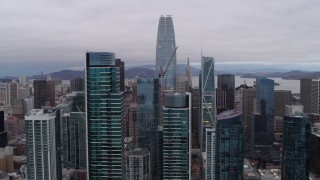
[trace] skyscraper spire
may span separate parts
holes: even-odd
[[[189,60],[189,56],[187,60],[186,75],[188,79],[189,85],[191,88],[192,86],[192,81],[191,76],[192,72],[191,74],[191,69]]]

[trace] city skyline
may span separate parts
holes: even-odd
[[[190,57],[191,64],[200,64],[200,54],[202,49],[204,55],[213,55],[218,63],[280,63],[289,65],[293,63],[305,65],[311,63],[308,67],[320,66],[319,61],[320,54],[317,50],[320,44],[318,31],[320,25],[316,18],[319,14],[318,1],[270,1],[266,2],[258,1],[248,1],[235,2],[229,1],[219,2],[215,1],[187,2],[177,1],[151,2],[143,0],[136,2],[119,2],[115,1],[88,3],[84,1],[53,2],[32,0],[33,1],[14,3],[10,1],[0,1],[0,9],[2,13],[0,29],[1,46],[0,55],[0,65],[8,75],[13,68],[22,73],[26,74],[31,71],[48,72],[63,68],[69,68],[83,66],[83,52],[90,51],[107,51],[114,52],[130,66],[141,64],[155,64],[155,58],[156,34],[159,15],[169,14],[174,18],[176,32],[178,64],[186,62],[187,57]]]

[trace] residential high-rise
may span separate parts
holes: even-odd
[[[136,125],[138,130],[138,134],[137,139],[140,147],[147,148],[150,152],[150,158],[152,166],[152,174],[153,178],[158,177],[158,138],[157,132],[159,123],[160,109],[160,96],[161,92],[159,79],[146,78],[144,79],[137,79],[137,107],[136,109],[137,121]]]
[[[215,179],[243,179],[243,164],[244,156],[243,152],[244,148],[244,141],[243,126],[240,117],[242,110],[238,109],[236,110],[229,110],[221,113],[217,115],[216,130],[216,141],[215,154],[216,162]]]
[[[220,74],[222,75],[218,75],[218,87],[217,87],[220,91],[225,92],[226,103],[225,105],[228,110],[234,109],[235,93],[235,76],[231,74]]]
[[[70,80],[70,88],[71,92],[74,91],[84,91],[84,78],[73,78],[71,79]]]
[[[131,180],[151,180],[151,171],[150,154],[148,150],[147,149],[139,148],[134,148],[128,152],[128,154],[126,158],[126,169],[127,173],[126,175],[126,179]]]
[[[36,109],[40,109],[41,107],[46,105],[55,106],[55,85],[54,81],[50,80],[49,81],[45,80],[35,80],[33,81],[34,93],[34,108]]]
[[[155,78],[159,78],[161,79],[161,83],[162,89],[171,90],[175,90],[176,86],[176,57],[175,53],[174,53],[176,49],[175,38],[174,28],[172,18],[171,16],[161,16],[159,20],[159,21],[156,50],[156,65]],[[167,68],[166,74],[163,77],[159,74],[162,74],[166,69]],[[172,57],[172,61],[170,62],[171,57]],[[158,76],[160,75],[161,77]]]
[[[62,179],[61,156],[61,150],[60,117],[60,110],[56,108],[50,109],[34,109],[28,113],[25,117],[26,146],[27,162],[28,166],[27,171],[27,175],[28,179],[49,180]]]
[[[124,71],[125,67],[125,63],[122,61],[120,60],[122,59],[115,59],[115,65],[120,68],[120,91],[125,92],[125,87],[124,83],[125,75],[125,69]]]
[[[201,118],[200,129],[201,147],[202,151],[206,151],[205,150],[206,145],[205,144],[206,128],[212,128],[214,127],[216,112],[215,88],[215,83],[214,62],[214,58],[212,57],[202,57],[202,65],[201,86],[202,84],[201,91],[201,114],[200,112]]]
[[[304,107],[304,112],[307,113],[320,113],[320,79],[301,79],[300,82],[300,101],[301,103]]]
[[[164,99],[164,105],[162,109],[163,121],[163,179],[191,179],[191,106],[191,93],[184,94],[167,94]]]
[[[86,55],[86,96],[87,148],[87,166],[88,174],[87,179],[106,179],[110,178],[115,179],[121,179],[125,178],[124,155],[123,104],[123,92],[120,91],[120,68],[115,66],[115,54],[108,52],[88,52]]]
[[[7,146],[8,142],[7,132],[5,131],[4,116],[4,111],[2,110],[0,110],[0,147],[4,148],[5,147]]]
[[[283,147],[282,154],[282,179],[285,180],[299,179],[300,180],[309,180],[309,148],[310,124],[310,118],[306,116],[284,116],[283,123],[283,138],[282,142]]]

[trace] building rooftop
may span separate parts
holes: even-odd
[[[55,117],[55,116],[54,112],[58,109],[56,108],[49,108],[47,109],[34,109],[29,112],[25,117],[26,120],[44,120],[51,119],[51,117]]]
[[[261,180],[280,180],[281,178],[281,173],[280,169],[268,169],[260,170],[260,169],[258,170],[261,176]]]
[[[231,110],[225,111],[217,115],[217,120],[229,119],[230,118],[236,117],[242,114],[242,110],[240,109],[235,109]]]

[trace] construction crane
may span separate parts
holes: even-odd
[[[165,76],[170,64],[171,64],[172,61],[174,56],[175,56],[176,52],[176,51],[178,47],[175,47],[175,48],[169,61],[168,64],[167,64],[165,69],[164,70],[164,72],[162,67],[160,67],[159,78],[161,78]]]

